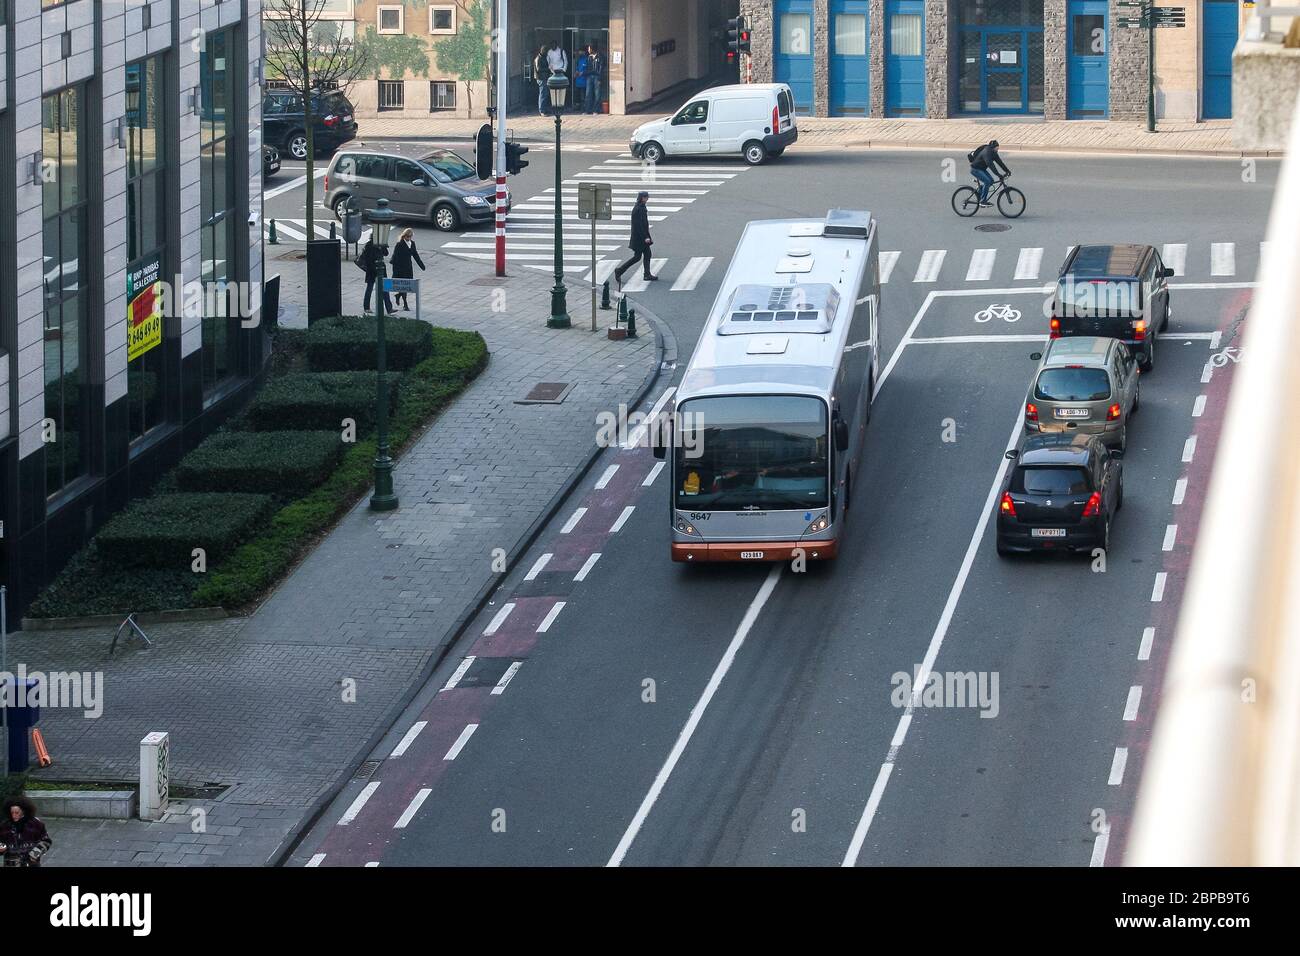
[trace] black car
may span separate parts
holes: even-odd
[[[271,146],[264,146],[263,151],[263,178],[265,179],[278,172],[281,167],[281,162],[278,150]]]
[[[1097,435],[1077,434],[1034,435],[1026,438],[1019,451],[1009,451],[1006,456],[1016,461],[1004,484],[997,505],[996,545],[998,554],[1046,550],[1090,551],[1095,548],[1108,549],[1112,516],[1123,506],[1122,451],[1108,449]]]
[[[1094,244],[1074,246],[1062,267],[1053,298],[1050,330],[1051,338],[1074,335],[1111,337],[1124,341],[1138,358],[1141,370],[1149,370],[1153,365],[1157,334],[1167,330],[1171,313],[1167,281],[1175,272],[1165,266],[1158,251],[1151,246],[1138,244]]]
[[[294,160],[306,160],[307,142],[302,98],[292,91],[271,90],[265,96],[263,102],[264,139],[267,143],[283,150]],[[358,129],[352,105],[343,93],[335,91],[313,93],[313,144],[316,150],[331,153],[341,145],[356,138]]]

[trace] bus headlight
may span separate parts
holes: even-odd
[[[685,534],[694,535],[698,535],[697,530],[689,522],[684,519],[678,518],[675,526],[677,531]]]
[[[806,529],[805,534],[814,534],[826,530],[829,524],[828,517],[824,514],[819,517]]]

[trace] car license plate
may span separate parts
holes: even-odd
[[[1044,538],[1062,538],[1066,536],[1066,529],[1060,528],[1035,528],[1031,530],[1031,537]]]
[[[1063,408],[1056,408],[1055,413],[1056,417],[1062,419],[1085,419],[1090,417],[1090,410],[1087,408],[1074,408],[1067,407]]]
[[[342,121],[344,123],[351,123],[353,120],[353,115],[350,114],[343,116]]]
[[[763,551],[743,551],[739,554],[742,560],[754,560],[761,559],[765,556]]]

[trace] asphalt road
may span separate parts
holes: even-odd
[[[685,364],[744,223],[750,219],[822,215],[831,205],[870,209],[880,221],[882,249],[898,253],[882,297],[883,360],[892,364],[878,391],[841,558],[801,574],[779,566],[677,566],[668,561],[666,483],[646,448],[610,449],[374,755],[381,765],[369,779],[351,782],[293,858],[314,865],[1026,864],[1079,866],[1118,863],[1231,376],[1264,228],[1277,166],[1261,162],[1248,182],[1238,161],[1008,156],[1029,211],[1008,230],[985,234],[975,226],[1008,223],[987,211],[967,222],[951,214],[941,153],[798,151],[764,167],[741,167],[653,225],[665,280],[633,295],[674,328]],[[1124,501],[1103,570],[1086,558],[1000,560],[994,553],[990,515],[1007,448],[1015,440],[1042,319],[1043,292],[1071,243],[1147,241],[1186,261],[1172,288],[1173,323],[1142,386],[1142,409],[1130,427]],[[901,706],[896,684],[917,667],[982,679],[991,696],[979,706]],[[605,176],[617,154],[566,155],[565,176]],[[512,185],[517,204],[548,188],[537,149],[532,167]],[[712,257],[691,288],[671,288],[690,261]],[[987,305],[1011,305],[1019,319],[975,320]],[[702,179],[711,162],[666,167]],[[421,232],[420,244],[438,245],[449,237]],[[665,375],[651,400],[676,383]]]

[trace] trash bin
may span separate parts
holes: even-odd
[[[14,703],[7,710],[9,773],[25,772],[29,765],[30,729],[36,725],[39,719],[39,706],[29,705],[40,682],[34,678],[25,678],[11,697],[9,682],[5,681],[0,693],[2,701]]]
[[[355,201],[351,200],[345,208],[343,219],[343,237],[346,244],[358,244],[362,233],[363,223],[363,215],[359,207],[355,205]]]

